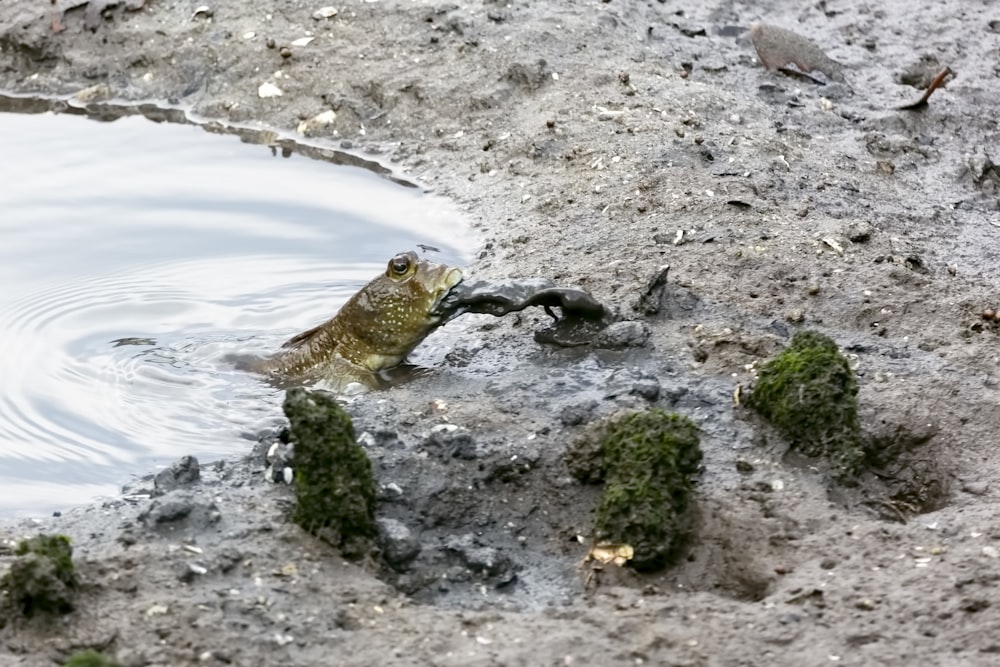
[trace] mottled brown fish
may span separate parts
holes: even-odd
[[[752,42],[765,69],[774,70],[793,64],[803,73],[808,74],[815,70],[822,71],[830,80],[846,83],[841,64],[832,59],[813,41],[792,31],[776,26],[757,22],[751,25],[750,33]]]
[[[264,362],[261,370],[283,381],[300,379],[321,380],[332,389],[340,390],[353,381],[369,387],[379,386],[378,372],[400,364],[411,351],[446,319],[437,311],[442,299],[464,277],[460,269],[419,259],[415,252],[409,251],[397,255],[388,262],[386,271],[367,284],[345,303],[333,318],[288,340],[276,356]]]

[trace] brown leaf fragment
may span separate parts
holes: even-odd
[[[947,66],[942,69],[928,86],[920,99],[913,103],[897,107],[898,110],[920,110],[927,106],[929,97],[939,88],[943,88],[949,77],[954,77],[954,72]]]
[[[807,74],[815,70],[823,72],[829,79],[846,84],[841,65],[827,56],[815,42],[789,30],[756,21],[750,28],[751,40],[763,66],[770,70],[778,70],[792,63],[802,73]]]

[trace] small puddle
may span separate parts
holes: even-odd
[[[188,122],[183,112],[152,107],[101,107],[87,115],[62,103],[1,97],[0,134],[6,157],[0,166],[0,313],[0,517],[63,510],[102,495],[114,496],[131,475],[146,474],[188,453],[204,461],[249,451],[248,437],[280,419],[281,392],[223,361],[232,352],[272,352],[290,335],[326,319],[399,250],[436,246],[427,256],[458,265],[466,264],[475,241],[448,201],[428,195],[382,165],[345,152],[300,144],[266,131],[197,126],[159,120]]]

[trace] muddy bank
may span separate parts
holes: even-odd
[[[78,95],[76,105],[156,102],[216,122],[291,133],[321,114],[330,121],[301,127],[315,141],[384,163],[458,201],[484,240],[470,277],[542,276],[586,289],[649,337],[631,338],[624,349],[556,349],[533,340],[545,313],[466,318],[433,372],[348,406],[375,466],[382,516],[403,546],[420,548],[409,572],[348,563],[288,522],[289,488],[266,480],[261,456],[204,467],[200,483],[156,499],[145,498],[152,482],[129,489],[129,497],[2,529],[8,539],[39,530],[65,533],[75,540],[83,602],[63,623],[4,627],[0,649],[10,664],[52,664],[79,647],[99,647],[126,664],[232,663],[382,664],[826,664],[991,664],[998,618],[989,590],[1000,573],[996,520],[999,326],[981,312],[998,304],[998,129],[988,110],[998,91],[999,16],[989,3],[927,5],[794,4],[592,2],[579,4],[350,2],[328,18],[312,18],[319,5],[220,2],[199,13],[193,3],[150,0],[134,11],[123,3],[89,15],[84,4],[56,16],[64,30],[53,32],[51,7],[14,0],[0,14],[0,88],[17,94]],[[704,455],[697,491],[694,537],[681,564],[654,576],[606,570],[590,587],[581,566],[598,490],[575,482],[562,460],[566,446],[589,424],[625,406],[675,409],[700,425]],[[750,382],[753,369],[808,326],[837,341],[858,375],[861,425],[891,448],[906,450],[905,469],[882,468],[872,486],[838,486],[821,463],[786,453],[787,444],[732,403],[735,386]],[[749,24],[762,18],[809,36],[842,64],[845,83],[821,84],[760,68],[749,40]],[[903,73],[928,56],[957,75],[921,112],[895,109],[920,97]],[[642,294],[667,263],[667,282],[653,303]]]

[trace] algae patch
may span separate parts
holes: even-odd
[[[48,535],[42,534],[20,542],[14,551],[17,556],[9,571],[0,581],[0,589],[7,595],[4,601],[5,615],[33,617],[37,614],[62,614],[71,612],[74,608],[74,600],[78,583],[72,559],[72,548],[68,537],[61,535]]]
[[[842,474],[852,474],[858,471],[865,458],[865,450],[858,417],[857,382],[847,360],[840,352],[835,342],[825,335],[812,331],[800,331],[794,335],[788,347],[762,366],[746,404],[771,423],[794,448],[809,456],[826,458],[833,463]]]
[[[70,656],[68,660],[64,663],[64,667],[120,667],[120,664],[101,653],[92,649],[80,651]]]
[[[604,490],[597,509],[593,537],[600,543],[631,546],[632,550],[630,564],[638,570],[651,570],[670,564],[676,557],[689,534],[689,508],[693,494],[692,476],[698,469],[702,456],[697,426],[685,417],[655,409],[620,413],[574,444],[568,453],[567,462],[574,477],[584,482],[604,481]]]
[[[363,448],[357,444],[351,419],[330,393],[296,388],[288,390],[283,408],[290,423],[290,439],[294,446],[296,466],[295,477],[296,503],[293,520],[304,528],[341,549],[346,556],[360,557],[368,550],[370,538],[376,536],[375,511],[376,491],[371,464]]]

